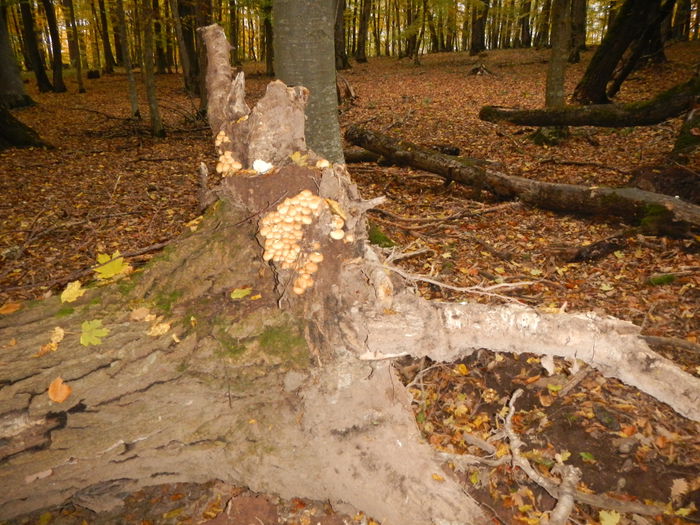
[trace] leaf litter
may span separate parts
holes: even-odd
[[[205,161],[213,174],[215,161],[209,131],[195,116],[194,105],[182,92],[178,75],[158,76],[168,136],[165,140],[153,140],[128,118],[125,77],[114,75],[91,81],[85,96],[30,93],[40,103],[17,114],[57,148],[50,150],[9,150],[0,153],[5,173],[0,188],[6,197],[0,209],[0,314],[8,315],[28,299],[59,293],[78,271],[93,268],[98,253],[139,267],[155,253],[145,250],[196,227],[198,212],[196,166]],[[364,197],[388,196],[380,210],[370,210],[371,230],[400,268],[459,288],[530,280],[531,285],[499,294],[549,312],[591,310],[625,319],[641,326],[645,335],[686,340],[691,346],[666,345],[658,350],[692,373],[700,373],[698,308],[700,260],[696,239],[675,239],[632,234],[622,249],[592,262],[570,262],[567,252],[617,235],[625,226],[612,221],[574,217],[497,201],[485,191],[446,183],[438,176],[404,167],[356,164],[348,166]],[[654,519],[658,523],[685,523],[700,518],[700,429],[655,400],[576,363],[480,351],[459,363],[443,364],[403,359],[396,363],[413,395],[417,422],[429,444],[453,458],[465,453],[498,460],[511,452],[503,433],[503,417],[514,386],[526,391],[511,422],[525,443],[523,454],[545,476],[559,461],[578,466],[583,472],[579,490],[609,494],[622,501],[656,502],[667,514]],[[475,116],[482,105],[543,106],[546,50],[502,50],[478,58],[460,54],[424,55],[421,65],[380,57],[343,73],[360,97],[341,111],[341,126],[357,123],[430,147],[447,145],[459,148],[462,155],[492,161],[499,171],[545,181],[618,186],[626,185],[634,167],[659,161],[669,151],[680,125],[679,118],[654,126],[621,129],[573,128],[571,138],[558,147],[537,147],[526,138],[534,129],[484,123]],[[495,522],[536,524],[555,501],[508,464],[463,466],[450,462],[477,499],[488,502]],[[172,484],[131,495],[132,523],[140,523],[165,500],[187,507],[171,506],[151,522],[192,523],[194,509],[221,515],[221,494],[206,485]],[[640,101],[686,78],[698,43],[683,43],[668,48],[669,62],[633,73],[616,100]],[[440,300],[503,301],[497,296],[470,295],[419,281],[415,285],[425,297]],[[577,504],[571,518],[586,523],[629,523],[616,511]],[[273,501],[280,523],[304,523],[299,515],[285,514],[280,509],[323,509],[322,503]],[[582,63],[567,68],[567,91],[571,92],[591,55],[587,52]],[[260,97],[268,78],[252,75],[246,81],[253,98]],[[95,324],[83,331],[89,344],[99,344],[106,328]],[[467,76],[468,69],[480,60],[495,76]],[[83,519],[81,508],[62,515]],[[138,311],[134,318],[146,320],[147,311]],[[238,488],[233,493],[256,497]],[[366,517],[346,518],[359,523]]]

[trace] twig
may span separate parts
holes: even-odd
[[[669,337],[654,336],[648,335],[642,335],[641,337],[650,345],[670,346],[682,348],[686,350],[700,354],[700,345],[684,339]]]
[[[450,462],[460,471],[465,472],[470,466],[479,465],[485,465],[491,467],[497,467],[508,463],[512,460],[510,455],[506,455],[496,459],[492,459],[468,454],[453,454],[445,452],[437,452],[438,456],[441,460]]]
[[[562,388],[558,393],[558,398],[563,398],[581,382],[593,369],[590,366],[586,365],[573,375],[572,375],[566,384]]]
[[[582,166],[588,166],[606,169],[618,172],[624,174],[628,174],[630,171],[606,165],[600,162],[592,161],[582,161],[559,159],[551,157],[549,158],[540,159],[538,163],[545,164],[567,165]]]
[[[533,281],[528,281],[509,283],[500,283],[495,285],[485,286],[476,285],[469,287],[458,287],[418,274],[414,274],[392,265],[383,265],[383,267],[396,273],[405,279],[413,281],[425,282],[446,289],[458,292],[495,297],[508,301],[515,302],[520,302],[517,299],[491,292],[494,290],[503,289],[512,289],[534,285]]]
[[[562,480],[559,486],[559,499],[555,507],[551,512],[549,521],[549,525],[566,525],[569,521],[569,517],[574,507],[575,499],[576,487],[581,477],[581,470],[571,465],[557,464],[551,471],[560,475]]]
[[[523,389],[518,389],[513,394],[509,403],[509,411],[504,423],[504,430],[510,444],[513,465],[522,469],[532,481],[541,487],[554,498],[558,500],[563,496],[560,485],[538,473],[520,453],[523,443],[513,429],[512,418],[515,412],[515,402],[523,393]],[[589,494],[576,490],[572,494],[576,501],[599,508],[618,511],[624,513],[633,513],[645,515],[657,515],[662,513],[664,509],[651,505],[647,505],[635,502],[623,501],[607,496]]]

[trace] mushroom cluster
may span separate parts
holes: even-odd
[[[226,134],[226,133],[223,129],[219,131],[219,132],[215,138],[215,146],[218,148],[222,145],[226,143],[231,143],[230,139]]]
[[[263,257],[264,261],[272,261],[280,265],[282,269],[294,269],[298,274],[293,283],[292,291],[300,296],[313,285],[313,274],[318,271],[318,266],[323,260],[323,254],[317,251],[321,246],[317,243],[313,243],[311,253],[302,253],[303,228],[314,221],[328,205],[324,199],[314,194],[309,190],[303,190],[299,194],[285,199],[272,211],[263,217],[260,222],[260,234],[265,239]],[[343,230],[344,220],[337,215],[332,215],[330,237],[337,240],[343,239],[346,235]]]
[[[233,156],[231,151],[225,151],[219,158],[216,168],[217,173],[223,174],[225,176],[242,168],[242,164],[237,160]]]

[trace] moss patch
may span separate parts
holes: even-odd
[[[381,247],[392,247],[397,244],[387,236],[377,225],[370,222],[370,225],[368,233],[368,238],[371,244],[377,245]]]
[[[293,365],[299,366],[303,366],[308,363],[309,356],[305,340],[301,333],[299,327],[287,325],[268,327],[260,334],[259,339],[261,350],[270,355],[279,357]]]
[[[183,296],[183,292],[179,290],[175,290],[170,292],[160,292],[155,295],[154,302],[155,306],[166,314],[171,314],[173,305],[177,302],[177,300]]]
[[[75,311],[75,308],[68,306],[63,306],[56,312],[55,316],[60,318],[65,317],[72,315]]]

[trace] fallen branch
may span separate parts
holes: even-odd
[[[438,174],[444,178],[466,185],[488,190],[499,197],[510,199],[516,198],[525,203],[542,208],[561,212],[620,217],[632,223],[642,222],[649,232],[678,234],[689,227],[700,228],[700,207],[670,196],[648,192],[634,188],[589,187],[580,185],[551,183],[532,180],[523,177],[511,176],[484,167],[475,162],[443,155],[420,147],[412,143],[395,139],[386,135],[351,125],[346,132],[347,141],[379,154],[395,162]]]
[[[479,113],[479,118],[491,122],[506,122],[512,124],[530,126],[585,126],[618,127],[652,125],[682,114],[692,108],[696,97],[700,92],[700,76],[697,75],[687,82],[676,86],[647,101],[624,104],[600,104],[584,106],[568,106],[560,108],[536,109],[524,109],[493,106],[484,106]]]

